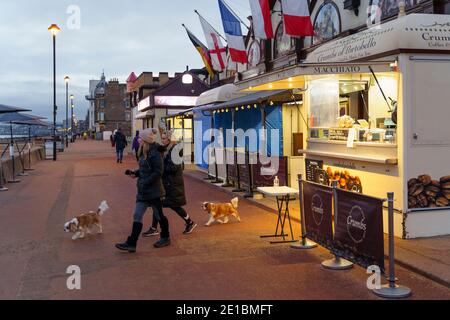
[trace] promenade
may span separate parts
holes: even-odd
[[[114,243],[125,240],[130,231],[136,189],[135,181],[124,175],[124,170],[136,168],[135,158],[127,156],[123,164],[117,164],[109,142],[77,141],[58,157],[58,162],[43,161],[35,165],[34,170],[18,184],[8,186],[10,190],[0,195],[0,299],[266,299],[379,299],[366,288],[367,274],[360,266],[347,271],[329,271],[322,268],[320,262],[331,257],[325,249],[320,248],[309,251],[297,251],[286,245],[270,245],[267,239],[260,239],[258,235],[273,233],[277,218],[273,212],[241,198],[239,206],[242,223],[231,222],[227,225],[204,226],[208,218],[201,208],[203,201],[229,202],[230,197],[228,193],[186,174],[185,180],[188,201],[187,210],[199,225],[192,235],[183,235],[184,223],[174,212],[165,211],[170,221],[172,246],[155,250],[152,245],[156,238],[140,238],[137,254],[123,253],[114,248]],[[72,241],[71,235],[63,232],[64,223],[81,213],[96,209],[102,200],[107,200],[110,207],[103,220],[104,234],[90,236],[84,240]],[[409,286],[413,291],[412,299],[450,299],[450,289],[401,267],[397,267],[397,275],[403,285]],[[68,290],[66,268],[74,264],[81,268],[81,290]],[[150,211],[145,218],[145,227],[149,225],[151,217]],[[299,224],[293,223],[295,236],[298,237]]]

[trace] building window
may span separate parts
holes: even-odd
[[[128,111],[125,115],[125,120],[127,121],[131,121],[131,115]]]
[[[99,112],[98,115],[98,120],[103,122],[104,120],[105,122],[105,113],[103,112]]]
[[[131,108],[130,107],[130,101],[127,99],[125,99],[124,102],[124,107],[127,109]]]
[[[105,100],[99,100],[99,107],[101,108],[105,108],[106,105]]]

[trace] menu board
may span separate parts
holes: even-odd
[[[306,168],[306,180],[309,181],[315,182],[316,180],[316,169],[323,169],[323,162],[322,160],[306,159],[305,158]]]
[[[349,132],[347,128],[330,128],[329,131],[329,140],[336,140],[343,141],[347,141]]]

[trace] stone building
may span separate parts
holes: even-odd
[[[94,132],[113,132],[119,128],[121,128],[123,132],[127,137],[131,137],[131,112],[130,103],[127,97],[126,88],[126,84],[120,83],[118,79],[111,79],[110,81],[106,81],[105,75],[103,73],[101,79],[97,85],[93,93],[86,99],[90,100],[93,107],[93,116],[91,120],[94,124]]]

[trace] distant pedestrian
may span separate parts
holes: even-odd
[[[126,242],[122,243],[116,244],[117,249],[130,252],[135,252],[138,239],[143,227],[142,221],[145,213],[150,206],[154,209],[154,213],[161,226],[161,236],[160,240],[154,243],[154,247],[159,248],[170,245],[169,220],[164,216],[161,199],[164,195],[164,189],[162,183],[163,162],[158,146],[155,142],[157,131],[154,129],[146,129],[141,132],[140,138],[139,158],[139,169],[135,171],[131,171],[127,170],[126,174],[137,179],[137,194],[132,231]]]
[[[123,153],[128,144],[125,136],[122,132],[121,128],[119,128],[116,133],[114,137],[114,141],[116,149],[117,157],[117,163],[122,163],[123,157]]]
[[[174,211],[185,221],[185,227],[184,234],[190,234],[198,226],[190,217],[183,207],[187,204],[185,193],[185,188],[183,174],[183,167],[181,161],[183,154],[182,150],[178,150],[177,143],[172,138],[172,132],[168,131],[161,135],[161,140],[163,145],[166,149],[164,155],[164,170],[162,178],[165,191],[165,197],[163,200],[163,207],[172,209]],[[159,234],[158,233],[157,228],[158,221],[154,216],[152,225],[148,231],[143,233],[143,236],[147,237]],[[176,152],[179,152],[177,156]]]
[[[114,134],[111,134],[110,137],[111,147],[115,147],[115,143]]]
[[[133,138],[132,148],[135,152],[136,159],[139,163],[139,158],[138,154],[139,148],[139,131],[136,131],[136,134],[134,140]]]

